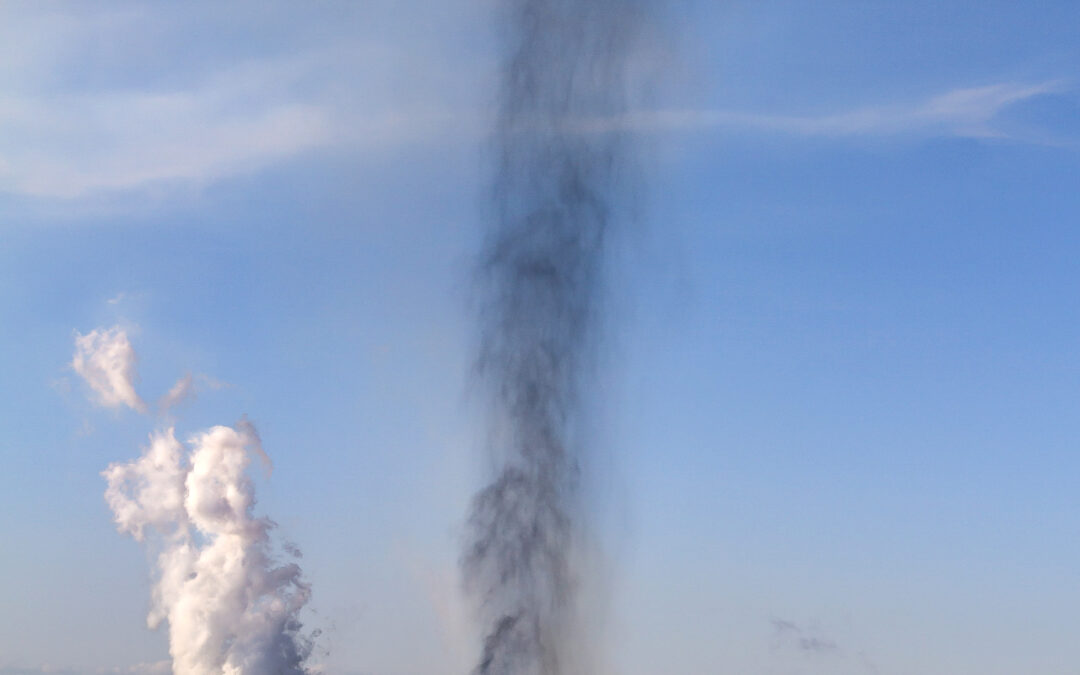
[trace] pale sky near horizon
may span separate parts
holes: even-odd
[[[1080,666],[1075,607],[1080,604],[1080,416],[1079,226],[1080,208],[1080,4],[953,1],[683,1],[665,4],[639,65],[650,86],[621,125],[640,142],[638,216],[612,254],[604,357],[595,400],[597,450],[589,478],[604,586],[590,599],[609,674],[769,675],[1068,675]],[[483,472],[478,421],[469,393],[469,265],[483,208],[486,137],[496,62],[492,1],[374,2],[3,3],[0,12],[0,675],[159,672],[168,655],[165,635],[146,629],[151,553],[114,529],[100,471],[137,456],[153,430],[175,423],[179,438],[247,416],[258,427],[274,473],[255,472],[259,514],[278,522],[277,536],[297,545],[314,594],[304,621],[323,632],[315,661],[327,675],[450,675],[468,672],[478,647],[456,579],[462,520]],[[114,326],[124,327],[138,356],[137,393],[152,412],[99,408],[71,366],[76,335]],[[159,417],[152,405],[189,372],[198,397]]]

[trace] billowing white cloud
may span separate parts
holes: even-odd
[[[164,534],[173,535],[186,524],[184,506],[186,471],[182,463],[183,447],[176,439],[173,430],[152,435],[149,446],[138,460],[124,464],[112,464],[102,473],[108,483],[106,501],[113,512],[119,531],[132,535],[137,541],[143,541],[147,528],[152,528]]]
[[[106,500],[114,512],[118,529],[140,540],[155,532],[162,542],[148,623],[152,628],[167,622],[174,675],[302,675],[311,644],[302,634],[297,615],[311,594],[296,563],[277,564],[271,550],[270,520],[253,516],[254,488],[246,473],[252,452],[261,453],[261,446],[250,422],[234,428],[219,426],[193,437],[187,458],[172,429],[156,433],[141,458],[126,464],[113,464],[102,473],[108,483]]]
[[[74,357],[71,366],[86,382],[96,395],[97,400],[102,406],[115,408],[125,405],[139,412],[146,412],[146,405],[134,390],[137,377],[137,357],[125,331],[117,326],[110,329],[95,329],[85,336],[76,332]]]

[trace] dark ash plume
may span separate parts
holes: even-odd
[[[488,396],[490,441],[496,475],[472,501],[463,569],[467,590],[476,598],[486,634],[477,675],[576,675],[583,667],[572,654],[571,642],[578,582],[573,558],[582,523],[578,475],[583,449],[578,434],[597,333],[605,244],[615,224],[617,187],[627,151],[618,127],[625,108],[625,77],[630,48],[641,22],[642,5],[636,0],[510,0],[504,3],[505,50],[495,142],[496,160],[491,216],[479,262],[479,336],[477,377]]]

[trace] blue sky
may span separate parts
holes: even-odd
[[[604,370],[597,387],[594,527],[607,555],[597,605],[611,673],[1050,675],[1074,671],[1080,512],[1075,402],[1080,394],[1080,319],[1076,312],[1080,155],[1080,6],[1047,2],[1036,10],[1005,2],[685,2],[667,6],[639,66],[648,85],[623,125],[640,141],[641,215],[613,253]],[[490,1],[427,3],[215,4],[10,4],[0,8],[0,555],[0,673],[120,673],[167,658],[165,636],[145,630],[149,555],[112,525],[100,470],[135,457],[162,419],[95,407],[71,365],[75,333],[121,324],[139,355],[139,394],[153,402],[188,371],[221,382],[173,413],[180,436],[247,416],[257,424],[275,472],[256,478],[259,506],[304,553],[303,567],[315,590],[307,620],[322,629],[327,674],[467,673],[476,642],[456,581],[456,562],[467,499],[482,477],[479,424],[469,396],[468,266],[483,201],[485,136],[495,58]]]

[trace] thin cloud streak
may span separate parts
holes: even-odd
[[[254,172],[306,153],[342,146],[367,150],[388,149],[415,142],[436,143],[455,138],[479,138],[490,119],[473,104],[447,103],[453,96],[446,85],[406,100],[378,64],[395,60],[393,49],[367,44],[329,47],[318,50],[233,64],[181,86],[152,89],[115,89],[61,93],[0,87],[0,191],[43,199],[80,199],[100,194],[123,193],[159,185],[205,185],[228,177]],[[1006,108],[1037,96],[1065,91],[1062,80],[1031,83],[1004,83],[958,88],[909,103],[864,106],[826,115],[777,114],[728,110],[663,109],[630,111],[616,118],[586,119],[576,123],[581,132],[627,131],[642,133],[732,131],[805,137],[842,138],[918,135],[1008,139],[1043,144],[1062,144],[1007,132],[996,117]],[[346,91],[333,84],[327,73],[343,70],[360,82]]]
[[[159,414],[164,415],[174,408],[197,399],[200,391],[211,390],[215,391],[229,387],[230,385],[204,374],[193,375],[192,373],[187,373],[176,382],[165,395],[160,398],[157,405]]]
[[[367,150],[391,147],[434,136],[448,137],[469,122],[469,116],[453,113],[444,95],[463,89],[461,81],[441,82],[439,91],[405,99],[399,82],[418,80],[413,70],[428,67],[427,59],[412,58],[403,65],[403,52],[374,38],[228,62],[183,76],[159,71],[151,81],[131,85],[115,67],[116,82],[89,89],[49,86],[86,57],[94,60],[100,40],[63,16],[32,16],[21,21],[55,26],[67,36],[67,42],[44,51],[18,40],[0,50],[22,66],[18,70],[0,66],[0,192],[42,199],[70,200],[160,186],[201,185],[259,170],[311,151],[347,144]],[[137,30],[166,31],[144,15],[102,16],[89,12],[115,36]],[[35,73],[36,79],[18,75],[23,71]],[[12,33],[12,28],[0,28],[0,36]]]
[[[172,672],[171,663],[166,660],[162,661],[136,664],[131,666],[106,668],[80,669],[44,665],[25,667],[18,667],[12,666],[0,667],[0,675],[168,675]]]
[[[0,139],[0,176],[0,190],[33,197],[71,199],[102,192],[132,190],[166,182],[205,183],[255,171],[307,152],[341,144],[365,147],[390,147],[417,140],[444,136],[449,130],[471,125],[465,116],[447,112],[387,112],[351,115],[331,103],[292,102],[252,104],[252,99],[211,89],[167,94],[113,93],[68,99],[59,105],[41,100],[0,100]]]
[[[159,551],[148,627],[167,623],[173,671],[176,675],[271,673],[286,675],[305,675],[311,672],[304,666],[317,633],[304,635],[297,615],[310,599],[310,588],[296,562],[280,563],[271,539],[272,520],[254,515],[255,493],[247,469],[253,454],[269,462],[254,427],[244,419],[234,428],[218,426],[191,438],[189,451],[177,440],[172,427],[155,433],[140,459],[110,465],[102,474],[109,483],[105,496],[118,530],[141,542],[152,533]]]
[[[719,110],[665,110],[632,112],[617,120],[588,120],[581,123],[581,130],[599,132],[617,129],[642,132],[691,131],[722,128],[811,137],[844,137],[922,134],[978,138],[1011,138],[994,124],[996,117],[1009,106],[1038,96],[1064,91],[1062,81],[1056,80],[1034,84],[1000,83],[986,86],[954,89],[914,103],[898,105],[863,106],[839,113],[824,115],[787,115]]]
[[[364,147],[392,146],[441,134],[457,124],[458,117],[448,113],[387,114],[345,119],[329,106],[290,104],[239,114],[219,113],[197,98],[182,95],[153,98],[132,95],[74,102],[62,117],[26,128],[15,128],[10,135],[43,139],[61,135],[81,117],[89,122],[88,138],[72,138],[71,146],[86,146],[85,150],[73,152],[61,148],[51,152],[29,147],[0,152],[0,189],[32,197],[74,199],[95,193],[127,191],[164,183],[206,183],[259,170],[304,153],[342,143]],[[40,107],[37,120],[49,120],[50,108]],[[0,129],[10,128],[0,116]]]
[[[229,177],[255,172],[307,153],[342,147],[367,151],[392,150],[409,143],[442,143],[452,139],[479,139],[489,127],[489,113],[477,105],[475,72],[446,61],[440,51],[407,51],[375,34],[235,61],[193,64],[177,72],[153,71],[153,79],[134,85],[115,64],[105,69],[114,77],[97,88],[74,88],[70,85],[82,62],[135,63],[142,53],[119,38],[132,33],[167,36],[180,29],[134,6],[125,10],[45,11],[21,7],[0,9],[0,141],[0,192],[46,200],[81,200],[160,187],[204,186]],[[911,135],[998,138],[1049,145],[1071,145],[1075,143],[1008,132],[997,117],[1006,107],[1066,88],[1061,80],[1030,83],[1006,82],[954,89],[919,100],[883,105],[865,105],[830,114],[793,114],[715,109],[632,110],[618,117],[582,120],[577,125],[584,131],[624,130],[643,133],[732,131],[800,137],[845,138]]]

